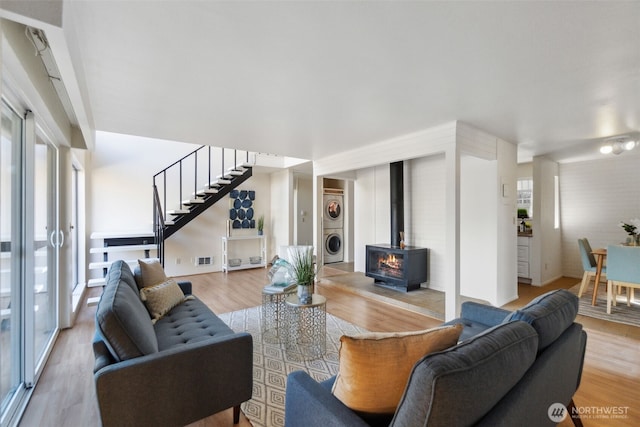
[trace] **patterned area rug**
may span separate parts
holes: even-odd
[[[284,426],[284,412],[286,377],[292,371],[303,370],[309,373],[314,379],[321,381],[329,378],[338,372],[338,353],[340,337],[345,334],[349,335],[366,332],[363,328],[358,327],[348,322],[328,314],[326,319],[327,325],[326,352],[323,358],[309,361],[295,361],[287,358],[284,344],[272,344],[263,341],[261,335],[261,306],[223,314],[218,316],[236,332],[247,331],[253,336],[254,363],[254,379],[252,399],[242,405],[242,411],[254,426],[273,427]]]
[[[579,309],[578,313],[581,315],[640,327],[640,290],[636,290],[635,295],[636,299],[631,301],[631,306],[627,307],[626,294],[626,290],[623,290],[623,294],[617,295],[617,305],[611,307],[611,314],[607,314],[606,308],[607,304],[606,297],[606,285],[602,282],[598,288],[597,305],[592,307],[593,283],[586,289],[579,301]],[[580,282],[568,290],[577,295],[580,287]]]

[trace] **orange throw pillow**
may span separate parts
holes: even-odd
[[[342,335],[339,356],[339,371],[332,390],[333,395],[354,411],[369,414],[393,414],[402,396],[412,370],[416,362],[429,353],[440,351],[456,345],[462,330],[462,324],[444,326],[426,330],[402,333],[368,333],[350,337]]]

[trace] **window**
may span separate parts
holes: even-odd
[[[529,178],[525,179],[518,179],[517,184],[517,209],[526,209],[529,218],[533,216],[533,206],[532,202],[533,198],[533,180]]]

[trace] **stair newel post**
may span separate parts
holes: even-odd
[[[224,156],[225,158],[225,148],[222,148],[221,151],[222,152],[221,159],[221,174],[224,175],[225,161]]]
[[[183,182],[182,159],[179,162],[179,195],[180,209],[182,209],[183,205],[182,203],[183,199],[183,193],[182,195],[183,190],[182,185],[183,187]]]
[[[153,178],[152,192],[153,190],[153,229],[156,240],[156,245],[159,240],[158,239],[158,210],[156,194],[157,194],[157,189],[155,181],[155,175]]]
[[[197,196],[198,188],[197,184],[198,170],[198,151],[195,151],[194,154],[194,198],[198,197]]]
[[[161,221],[159,225],[159,240],[158,249],[159,253],[158,256],[163,267],[164,267],[164,226],[165,228],[164,219],[167,213],[167,172],[166,168],[163,172],[163,202],[159,209],[161,209]]]
[[[159,207],[161,210],[162,214],[166,217],[167,195],[167,187],[166,168],[163,172],[163,202],[161,206]],[[162,227],[165,224],[161,224]]]
[[[160,203],[160,200],[157,188],[155,179],[157,175],[153,178],[153,184],[154,218],[153,222],[154,226],[154,233],[156,241],[157,256],[164,267],[164,221],[163,208]],[[164,191],[165,195],[166,198],[166,191]]]
[[[211,147],[209,144],[208,149],[208,172],[207,187],[210,187],[211,179]]]
[[[238,150],[234,149],[234,170],[237,169],[237,151]]]

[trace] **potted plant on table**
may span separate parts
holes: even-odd
[[[638,230],[640,226],[640,219],[631,219],[628,223],[622,222],[619,224],[625,231],[630,236],[627,243],[632,246],[636,246],[640,245]]]
[[[313,247],[300,247],[292,255],[290,264],[295,279],[298,286],[297,292],[300,302],[304,304],[311,303],[314,289],[315,275],[315,266],[313,254]]]
[[[261,215],[258,219],[257,223],[258,235],[263,235],[264,223],[264,215]]]

